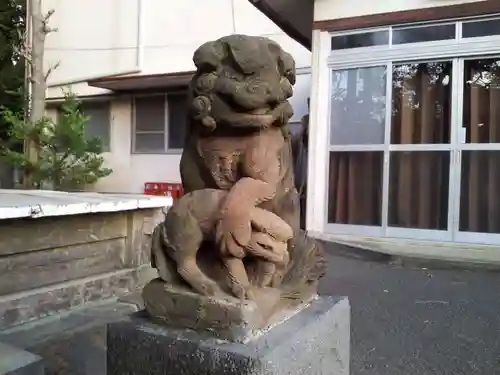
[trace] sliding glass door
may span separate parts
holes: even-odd
[[[327,228],[329,232],[384,236],[449,240],[452,235],[450,216],[451,178],[450,169],[452,148],[451,133],[454,113],[452,109],[455,84],[453,77],[454,60],[441,61],[402,63],[332,71],[332,84],[330,108],[331,117],[330,121]]]
[[[329,121],[326,232],[335,233],[491,244],[500,244],[500,172],[500,18],[441,21],[435,24],[395,26],[335,33],[331,35],[330,55],[327,62],[330,73]]]
[[[460,124],[458,128],[456,140],[457,148],[457,184],[459,188],[456,196],[455,225],[457,231],[456,240],[460,242],[491,243],[500,243],[500,83],[500,57],[496,58],[484,58],[465,59],[460,61],[460,69],[463,73],[461,84],[461,93],[459,101],[460,115]]]
[[[328,192],[327,220],[330,232],[344,232],[347,225],[350,232],[367,235],[382,235],[382,209],[383,177],[386,130],[387,66],[374,66],[332,71],[330,110],[331,115],[330,122]]]
[[[500,58],[477,59],[477,58],[391,63],[384,65],[332,71],[332,86],[329,148],[327,230],[333,232],[365,235],[479,243],[500,243],[500,158]]]
[[[450,169],[452,145],[451,140],[452,124],[454,120],[453,105],[453,93],[455,82],[453,74],[453,60],[445,60],[394,64],[392,68],[392,84],[388,184],[388,204],[387,235],[393,237],[416,237],[447,240],[451,238],[451,227],[449,221],[450,195]]]

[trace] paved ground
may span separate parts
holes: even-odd
[[[45,359],[45,375],[106,375],[106,323],[136,311],[135,306],[114,302],[92,306],[61,317],[56,316],[46,319],[40,324],[27,324],[21,329],[5,333],[0,333],[0,341],[22,348],[39,355]]]
[[[404,268],[386,263],[334,256],[330,256],[330,270],[322,283],[320,293],[347,295],[351,301],[352,311],[352,375],[500,375],[500,272],[452,270],[431,270],[419,268]],[[49,362],[48,375],[105,375],[105,338],[104,323],[133,310],[131,306],[114,303],[79,312],[62,319],[53,319],[45,325],[6,335],[0,336],[1,340],[26,348],[47,358]]]
[[[434,270],[418,268],[399,267],[385,263],[338,257],[331,257],[330,269],[321,286],[320,293],[348,295],[352,309],[352,342],[351,363],[352,375],[500,375],[500,272],[453,270]]]

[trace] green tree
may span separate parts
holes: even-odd
[[[8,139],[0,150],[0,157],[6,162],[21,169],[30,180],[35,188],[48,188],[56,190],[79,190],[98,181],[98,180],[111,174],[112,170],[104,167],[104,160],[102,156],[102,142],[97,136],[87,140],[84,133],[88,119],[79,108],[79,103],[72,94],[67,94],[57,121],[44,117],[33,123],[9,109],[5,108],[1,113],[3,119],[9,126]],[[24,152],[11,147],[11,146],[21,141],[27,141],[36,148],[37,159],[33,160]]]
[[[25,41],[24,38],[26,27],[25,0],[4,0],[0,2],[0,105],[7,108],[16,114],[21,115],[24,113],[26,105],[24,90],[25,78],[25,60],[22,53]],[[4,139],[7,135],[8,128],[9,124],[0,117],[0,139]],[[17,147],[22,147],[22,141]]]

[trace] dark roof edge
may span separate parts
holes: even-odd
[[[312,50],[312,34],[308,36],[301,33],[295,26],[292,22],[284,17],[277,11],[268,4],[268,0],[249,0],[253,5],[272,21],[282,30],[290,37],[306,48],[310,51]],[[312,23],[311,26],[312,29]]]

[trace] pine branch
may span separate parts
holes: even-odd
[[[43,18],[42,22],[43,28],[43,32],[47,35],[53,32],[57,32],[59,30],[56,28],[51,28],[49,25],[49,21],[52,16],[55,12],[55,10],[51,8]]]
[[[44,79],[46,83],[49,77],[55,69],[56,70],[60,65],[60,61],[57,62],[57,63],[52,66],[50,66],[45,75],[45,77]]]

